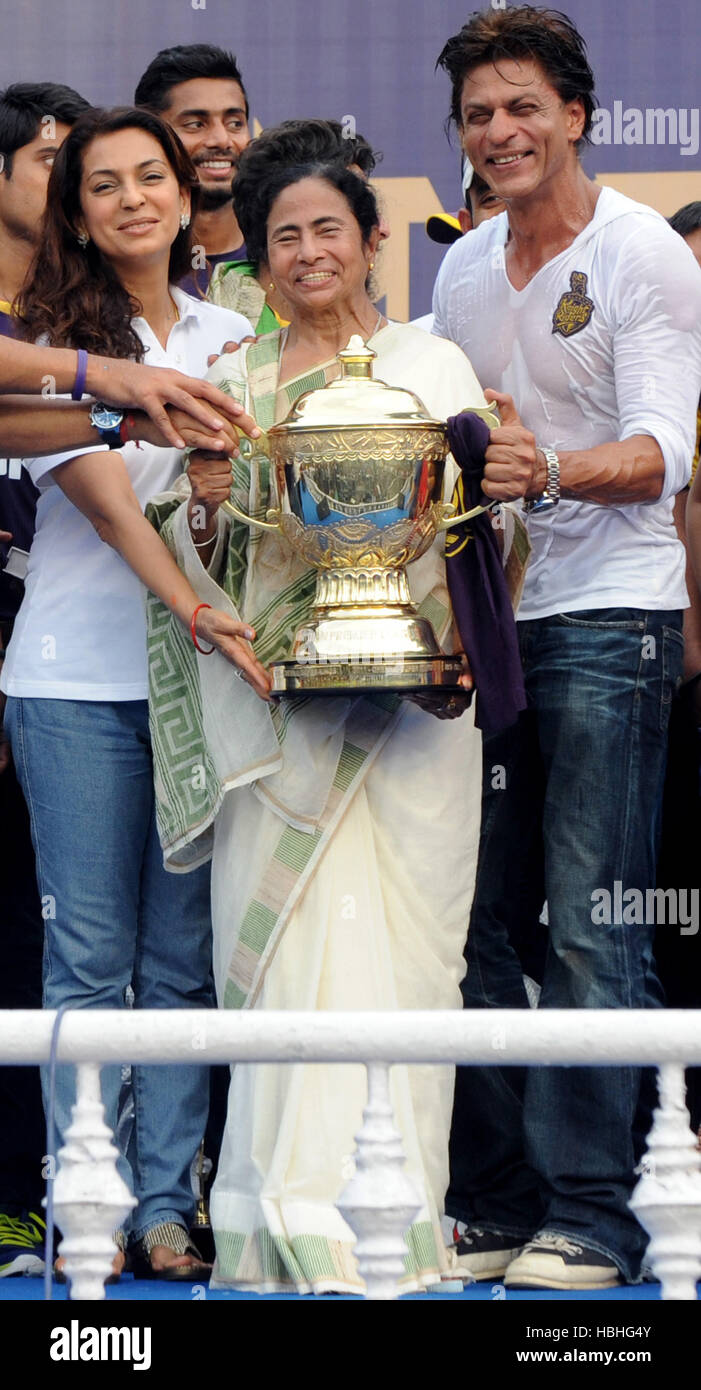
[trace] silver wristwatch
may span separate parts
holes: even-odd
[[[548,447],[542,446],[537,446],[545,457],[547,474],[545,490],[536,499],[524,501],[524,510],[529,514],[536,514],[550,509],[557,505],[560,499],[560,465],[559,458],[556,452]]]

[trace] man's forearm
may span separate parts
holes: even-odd
[[[620,442],[611,442],[584,450],[558,451],[560,496],[574,500],[612,507],[659,500],[665,481],[665,462],[660,446],[652,436],[640,434]],[[538,498],[546,489],[548,473],[544,449],[552,442],[547,439],[537,439],[521,420],[510,395],[487,388],[487,395],[496,399],[501,417],[501,426],[490,430],[490,442],[485,453],[485,469],[482,484],[484,494],[497,500],[511,501],[521,497],[531,500]],[[680,481],[680,488],[689,480]]]
[[[559,453],[561,496],[574,500],[612,506],[654,502],[659,498],[664,484],[665,472],[664,459],[659,444],[650,436],[639,435],[620,442],[597,446],[580,452],[572,451]]]
[[[0,396],[0,455],[8,457],[40,457],[64,451],[73,447],[80,448],[102,443],[98,430],[89,421],[90,405],[24,396]]]

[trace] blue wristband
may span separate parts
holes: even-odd
[[[77,364],[75,380],[71,395],[72,401],[81,401],[84,393],[86,380],[88,355],[86,350],[82,349],[77,349]]]

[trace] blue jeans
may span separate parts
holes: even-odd
[[[9,698],[6,717],[15,764],[29,810],[45,924],[44,1007],[124,1008],[127,985],[133,988],[137,1009],[197,1008],[213,1006],[208,865],[186,875],[166,873],[156,830],[147,701],[105,702]],[[121,1159],[121,1171],[139,1201],[126,1226],[135,1239],[164,1220],[189,1226],[194,1207],[189,1168],[204,1133],[208,1104],[208,1070],[201,1066],[135,1066],[132,1075],[135,1115],[128,1161]],[[56,1122],[58,1143],[63,1141],[75,1095],[74,1067],[57,1067]],[[102,1088],[108,1124],[115,1128],[120,1084],[120,1067],[102,1069]]]
[[[462,993],[466,1008],[524,1008],[528,1006],[513,935],[523,919],[536,920],[544,898],[548,902],[549,938],[539,1008],[640,1008],[661,1006],[662,996],[652,960],[653,926],[598,923],[599,889],[647,889],[655,886],[658,827],[670,706],[682,669],[681,613],[606,609],[561,614],[518,624],[528,703],[516,727],[484,741],[483,815],[477,881],[466,949],[467,971]],[[451,1144],[451,1181],[446,1203],[450,1215],[490,1230],[503,1230],[525,1240],[539,1229],[555,1230],[612,1258],[628,1281],[637,1277],[647,1238],[627,1207],[649,1115],[650,1074],[635,1068],[493,1067],[458,1068]]]

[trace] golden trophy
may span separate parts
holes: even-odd
[[[458,516],[454,506],[441,500],[448,445],[445,423],[431,418],[416,394],[373,379],[372,364],[376,354],[356,335],[338,355],[341,378],[299,397],[284,420],[256,441],[240,441],[244,458],[261,451],[269,455],[279,506],[268,511],[266,522],[254,520],[229,501],[222,507],[247,524],[278,531],[305,563],[319,571],[311,618],[297,633],[289,658],[271,664],[273,696],[317,692],[344,694],[392,690],[407,693],[431,690],[454,694],[464,667],[461,657],[444,654],[428,619],[420,615],[410,596],[406,566],[428,551],[439,531],[487,510],[480,506]],[[476,410],[492,428],[500,422],[492,410]]]

